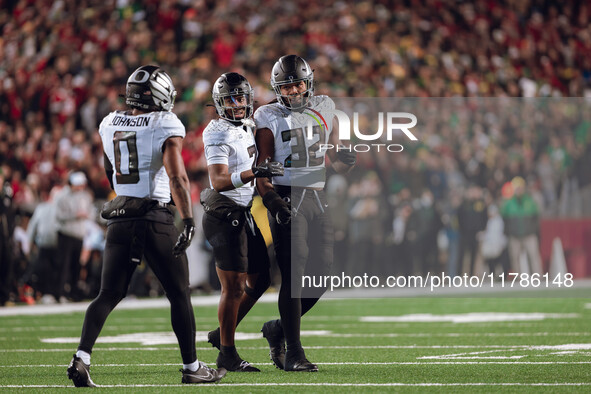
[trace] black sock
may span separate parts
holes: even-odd
[[[281,319],[281,325],[284,331],[285,339],[287,344],[296,344],[300,342],[301,309],[301,300],[296,298],[292,298],[291,295],[290,285],[286,285],[284,281],[281,286],[279,298],[278,302]]]
[[[298,342],[289,343],[287,344],[286,355],[286,359],[293,361],[299,360],[305,358],[305,354],[300,341],[296,341]]]
[[[225,346],[221,345],[220,350],[221,355],[226,359],[233,359],[240,358],[238,354],[235,346]]]

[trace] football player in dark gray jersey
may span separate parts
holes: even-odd
[[[280,58],[272,68],[271,83],[278,101],[258,108],[254,115],[257,128],[256,142],[259,153],[258,163],[268,159],[284,163],[285,175],[270,179],[262,178],[257,181],[257,188],[270,214],[270,222],[274,228],[273,236],[277,260],[282,275],[279,303],[280,320],[272,320],[263,325],[262,331],[271,349],[270,356],[276,366],[287,371],[318,371],[317,366],[307,360],[300,339],[301,316],[313,307],[326,289],[316,289],[302,298],[301,279],[303,275],[329,275],[333,258],[334,236],[324,192],[326,173],[325,155],[329,155],[334,170],[341,173],[349,171],[356,161],[356,153],[345,150],[323,150],[324,145],[338,146],[337,133],[332,132],[335,121],[333,100],[326,96],[314,96],[313,70],[303,58],[295,55],[288,55]],[[314,119],[315,124],[310,128],[310,119]]]

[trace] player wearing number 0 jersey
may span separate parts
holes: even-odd
[[[169,178],[163,164],[162,149],[165,141],[172,137],[185,138],[185,130],[184,126],[174,113],[166,111],[157,111],[132,116],[131,111],[115,111],[106,116],[100,125],[99,129],[108,165],[112,163],[116,171],[113,184],[115,193],[119,195],[153,199],[163,203],[170,203],[170,193]]]
[[[171,304],[171,323],[179,344],[183,365],[181,383],[203,383],[219,381],[225,374],[225,369],[214,370],[197,360],[195,344],[195,322],[190,296],[188,277],[188,264],[185,251],[191,242],[194,230],[188,179],[181,155],[182,139],[185,135],[184,126],[171,111],[176,92],[169,76],[157,66],[148,65],[138,68],[128,79],[126,89],[126,104],[132,109],[110,113],[102,122],[99,129],[104,149],[106,174],[118,197],[104,205],[101,215],[108,220],[99,296],[89,305],[86,312],[79,347],[66,372],[76,387],[95,387],[89,373],[91,352],[108,315],[125,296],[133,273],[143,257],[161,283]],[[168,205],[171,201],[171,194],[185,225],[180,235],[174,224],[174,216]]]
[[[253,90],[246,78],[236,72],[222,74],[214,84],[212,95],[219,118],[211,121],[203,132],[204,147],[211,187],[202,193],[202,202],[204,206],[203,228],[207,239],[213,248],[217,273],[221,284],[221,295],[218,310],[219,328],[210,332],[208,336],[209,342],[220,350],[216,365],[229,371],[246,372],[260,372],[257,368],[242,360],[235,347],[234,336],[237,325],[270,285],[269,261],[265,241],[250,212],[254,189],[254,178],[283,175],[283,166],[279,163],[264,162],[255,167],[256,151],[254,137],[254,123],[251,118],[253,111]]]
[[[295,54],[281,57],[274,65],[271,77],[271,84],[277,96],[277,102],[260,107],[255,113],[257,132],[256,139],[260,162],[268,158],[284,163],[286,175],[258,181],[256,186],[270,214],[275,249],[282,278],[279,299],[280,320],[272,320],[263,325],[262,331],[271,348],[270,356],[276,366],[287,371],[318,371],[317,366],[307,360],[300,340],[301,316],[310,310],[324,292],[324,288],[306,289],[307,293],[302,296],[301,279],[303,275],[322,276],[329,274],[333,258],[334,234],[327,210],[328,204],[323,190],[326,176],[326,156],[330,157],[333,168],[338,172],[347,172],[355,162],[355,152],[326,150],[327,145],[338,146],[337,133],[331,133],[334,125],[333,102],[328,96],[314,96],[313,71],[305,60]]]

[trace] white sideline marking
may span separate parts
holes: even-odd
[[[513,352],[527,350],[557,350],[561,351],[586,350],[591,350],[591,344],[565,344],[563,345],[543,345],[537,346],[513,347],[508,349],[492,350],[477,352],[440,355],[418,357],[417,359],[492,359],[517,359],[527,357],[527,355],[501,356],[483,356],[481,355],[505,351]],[[575,352],[569,352],[570,355]]]
[[[361,337],[365,338],[370,337],[469,337],[518,337],[543,336],[591,336],[591,331],[589,332],[526,332],[504,333],[390,333],[374,334],[352,333],[334,333],[326,335],[328,337],[340,337],[344,338],[353,337]]]
[[[558,336],[562,337],[567,336],[591,336],[591,331],[587,332],[522,332],[502,333],[488,332],[466,333],[462,332],[456,333],[366,333],[332,333],[326,330],[309,331],[303,330],[304,335],[340,338],[386,338],[409,337],[425,338],[436,337],[452,337],[456,338],[465,337],[535,337]],[[237,339],[242,340],[262,339],[262,334],[236,332]],[[202,336],[202,332],[197,332],[197,341],[206,341],[206,336]],[[21,327],[15,327],[9,330],[17,333],[22,331]],[[12,340],[17,337],[0,337],[0,340]],[[35,328],[35,331],[50,331],[42,328]],[[109,325],[105,330],[113,329]],[[24,327],[25,329],[31,327]]]
[[[176,344],[177,340],[176,335],[171,331],[164,332],[147,332],[98,337],[97,343],[139,343],[150,346],[153,345]],[[60,337],[56,338],[48,338],[40,339],[44,343],[70,343],[76,344],[80,341],[79,337]],[[235,332],[235,340],[250,340],[262,338],[262,333],[253,333]],[[324,330],[301,330],[301,336],[328,336],[332,332]],[[200,331],[196,332],[196,341],[207,341],[208,331]]]
[[[553,346],[545,345],[538,346],[526,345],[378,345],[359,345],[355,346],[351,345],[335,346],[307,346],[304,348],[313,350],[336,349],[483,349],[518,350],[587,350],[591,349],[591,344],[566,344]],[[107,351],[178,351],[178,347],[96,347],[94,350],[98,352]],[[51,349],[0,349],[0,353],[33,352],[72,352],[73,348]],[[268,350],[268,346],[244,346],[240,349],[251,350]],[[212,347],[197,347],[196,350],[200,351],[209,350],[218,350]]]
[[[369,337],[384,338],[407,337],[433,337],[437,336],[442,337],[484,336],[497,337],[525,337],[557,335],[562,336],[570,335],[577,336],[591,336],[591,332],[583,333],[550,333],[546,332],[536,333],[443,333],[440,334],[418,333],[399,334],[395,333],[373,334],[354,333],[346,334],[336,333],[326,330],[301,330],[301,336],[308,337],[312,337],[316,336],[338,338],[353,338],[358,337],[365,338]],[[140,343],[147,346],[171,344],[177,344],[177,339],[173,332],[167,331],[165,332],[153,332],[133,333],[99,337],[96,343]],[[55,338],[45,338],[41,339],[42,343],[67,344],[77,344],[79,341],[79,337],[59,337]],[[254,333],[236,332],[235,335],[236,340],[257,340],[263,337],[261,333]],[[196,334],[196,340],[199,342],[206,342],[208,332],[199,330]]]
[[[174,350],[178,351],[178,347],[160,347],[156,348],[146,347],[125,347],[117,348],[119,347],[105,348],[95,347],[92,351],[155,351],[170,350]],[[0,353],[33,352],[72,352],[76,349],[68,348],[66,349],[0,349]],[[206,348],[195,348],[198,350],[204,350],[213,349],[210,347]],[[268,347],[265,347],[266,350]]]
[[[30,315],[44,315],[68,313],[79,312],[85,312],[91,301],[73,303],[49,305],[31,305],[0,308],[0,317],[5,316]],[[142,299],[125,298],[117,306],[116,310],[154,309],[163,308],[169,308],[170,304],[167,298],[161,296],[160,298]],[[217,306],[219,302],[219,294],[208,296],[192,296],[191,300],[193,307],[204,306]],[[277,302],[278,293],[266,293],[256,302],[261,303],[272,303]]]
[[[553,318],[558,318],[560,319],[581,317],[576,313],[568,313],[564,314],[554,313],[505,313],[488,312],[484,313],[445,314],[437,315],[428,313],[422,314],[410,314],[398,316],[363,316],[358,319],[362,322],[402,322],[425,323],[437,323],[441,322],[464,323],[499,322],[518,321],[538,321]]]
[[[229,387],[255,387],[259,386],[263,387],[274,386],[308,386],[312,387],[316,386],[343,387],[428,387],[485,386],[521,386],[525,387],[532,386],[534,387],[543,386],[557,387],[562,386],[589,386],[591,383],[585,382],[569,382],[559,383],[555,382],[543,383],[524,383],[518,382],[496,383],[475,382],[473,383],[380,383],[305,383],[297,382],[289,383],[283,382],[281,383],[217,383],[212,386]],[[187,387],[187,384],[133,384],[129,385],[97,385],[97,387],[110,388],[127,388],[162,387]],[[75,388],[71,385],[0,385],[0,388]]]
[[[591,361],[575,361],[571,362],[563,361],[477,361],[434,361],[428,362],[423,362],[317,362],[316,365],[487,365],[491,364],[508,365],[520,364],[529,365],[580,365],[591,364]],[[144,363],[140,364],[92,364],[92,367],[156,367],[179,366],[179,363]],[[0,368],[65,368],[69,364],[55,365],[42,364],[40,365],[0,365]],[[269,363],[249,363],[253,365],[269,365]],[[214,361],[205,363],[209,365],[215,365]]]

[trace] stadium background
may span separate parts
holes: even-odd
[[[84,171],[97,209],[111,193],[102,166],[102,151],[96,125],[110,111],[124,108],[121,98],[128,74],[141,64],[156,63],[170,73],[179,93],[174,110],[188,128],[183,155],[192,181],[194,208],[199,211],[198,195],[207,178],[200,133],[215,113],[205,105],[210,101],[211,84],[223,71],[239,71],[252,82],[259,105],[275,98],[268,84],[271,66],[282,54],[298,53],[308,60],[315,70],[316,92],[334,97],[464,97],[465,106],[420,131],[421,144],[402,155],[361,155],[357,168],[348,178],[332,177],[327,187],[335,205],[348,213],[336,216],[337,264],[347,264],[369,254],[391,256],[404,251],[436,251],[402,268],[392,257],[393,273],[440,271],[460,273],[469,270],[458,266],[451,249],[472,226],[459,227],[457,211],[473,189],[485,208],[511,196],[511,181],[523,178],[538,205],[542,220],[538,232],[547,269],[551,239],[562,236],[569,269],[584,278],[591,270],[583,238],[589,234],[590,134],[591,121],[586,99],[559,101],[544,118],[527,122],[531,113],[504,113],[493,125],[479,109],[480,98],[537,99],[591,97],[591,28],[588,5],[581,1],[425,1],[331,1],[319,3],[304,1],[21,1],[3,1],[0,15],[0,159],[2,187],[2,303],[39,302],[38,282],[33,267],[35,248],[22,248],[27,239],[22,236],[27,220],[39,203],[48,199],[52,188],[64,186],[71,171]],[[80,281],[73,280],[72,300],[92,298],[97,290],[103,223],[97,221],[82,259]],[[199,272],[193,286],[207,290],[216,285],[203,268],[210,263],[206,246],[197,239],[192,264]],[[416,242],[402,250],[394,240],[393,219],[408,213]],[[158,295],[160,291],[147,270],[141,270],[130,292],[139,296]],[[346,196],[349,206],[339,206],[339,196]]]

